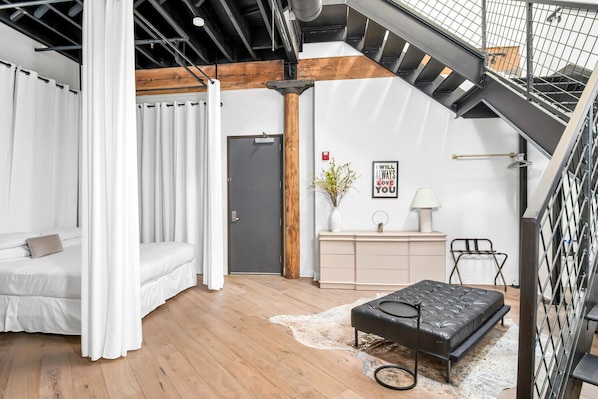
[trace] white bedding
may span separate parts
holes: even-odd
[[[80,244],[64,247],[62,252],[35,259],[29,257],[0,261],[0,331],[16,331],[39,332],[73,335],[80,335],[80,308],[81,276],[80,263],[81,251]],[[191,244],[170,242],[164,243],[140,244],[141,311],[143,317],[177,293],[197,284],[197,277],[193,261],[195,252]]]

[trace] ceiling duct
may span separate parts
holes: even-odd
[[[322,9],[322,0],[290,0],[291,6],[294,14],[297,19],[301,21],[306,22],[312,21],[318,17]]]

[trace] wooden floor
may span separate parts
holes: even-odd
[[[365,376],[359,359],[345,351],[310,349],[296,342],[287,328],[268,322],[269,317],[281,314],[311,314],[364,297],[374,297],[375,292],[365,291],[319,289],[311,279],[287,280],[278,276],[226,276],[225,289],[212,293],[202,286],[187,290],[144,318],[143,325],[144,344],[141,350],[130,352],[125,359],[92,361],[80,357],[80,338],[44,334],[0,333],[0,398],[235,398],[331,398],[335,399],[398,398],[431,398],[430,394],[417,388],[400,393],[382,387]],[[512,307],[509,318],[518,321],[518,290],[509,287],[505,299]],[[598,390],[583,389],[582,398],[598,398]],[[598,353],[598,344],[595,339],[593,352]]]

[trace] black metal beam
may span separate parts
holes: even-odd
[[[260,13],[261,16],[269,36],[271,41],[273,45],[274,50],[277,46],[274,35],[274,32],[272,28],[272,22],[268,17],[268,13],[264,4],[262,0],[256,0]]]
[[[0,10],[22,7],[37,6],[50,4],[57,3],[61,3],[75,1],[73,0],[35,0],[31,1],[23,1],[16,3],[8,3],[4,5],[0,5]]]
[[[510,88],[489,76],[486,85],[482,93],[484,103],[500,116],[520,133],[530,141],[534,143],[547,155],[552,156],[565,129],[567,122],[548,112],[534,103],[531,102]]]
[[[484,68],[484,57],[480,51],[436,29],[397,4],[383,1],[359,0],[342,0],[351,8],[357,11],[381,25],[391,32],[404,39],[411,44],[425,52],[453,70],[457,71],[467,79],[477,85],[481,85]]]
[[[203,29],[226,59],[230,62],[236,62],[232,54],[232,50],[229,45],[225,43],[224,36],[219,28],[214,24],[210,18],[195,7],[191,2],[191,0],[182,0],[189,10],[194,16],[199,16],[204,20],[204,24]]]
[[[296,63],[298,60],[298,48],[295,41],[293,39],[293,35],[297,36],[295,31],[289,31],[289,30],[284,18],[284,14],[280,0],[274,0],[274,18],[276,27],[281,38],[287,59],[291,63]]]
[[[188,46],[202,61],[206,63],[210,63],[209,59],[203,46],[195,40],[189,37],[182,27],[172,18],[171,14],[167,12],[157,0],[148,0],[152,6],[156,9],[177,33],[180,36],[189,39]]]
[[[227,0],[219,0],[224,10],[232,24],[236,32],[240,38],[247,51],[254,60],[257,60],[257,56],[253,50],[251,43],[251,39],[249,29],[244,19],[240,18],[241,13],[236,7],[235,3],[231,3]]]

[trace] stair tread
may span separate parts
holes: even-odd
[[[573,378],[593,385],[598,386],[598,356],[587,353],[585,353],[575,369],[573,371],[571,375]]]
[[[597,304],[587,313],[586,318],[587,320],[594,321],[598,321],[598,304]]]

